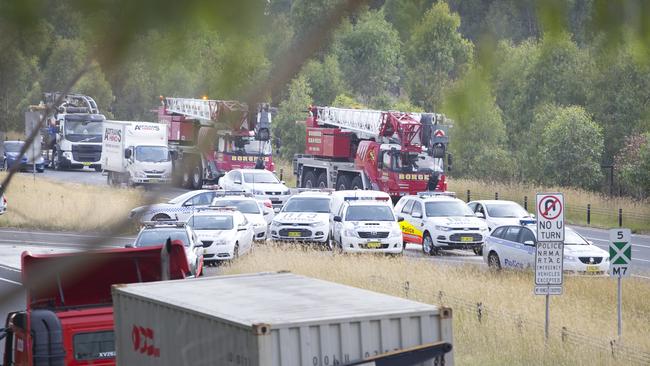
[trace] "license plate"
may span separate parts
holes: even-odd
[[[89,166],[92,164],[89,162],[83,162],[82,165],[85,166]]]
[[[299,237],[301,236],[301,232],[297,231],[290,231],[292,232],[288,232],[288,237]]]
[[[367,244],[367,248],[379,248],[381,247],[381,243],[379,242],[368,242]]]
[[[150,179],[150,183],[157,183],[160,181],[157,179]]]
[[[596,265],[587,265],[587,272],[590,273],[600,272],[600,270],[598,266]]]
[[[473,237],[469,236],[463,236],[459,239],[461,239],[461,242],[471,242],[473,241]]]

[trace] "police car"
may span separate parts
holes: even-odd
[[[339,210],[333,218],[332,237],[332,247],[342,251],[354,253],[367,252],[399,254],[403,252],[402,239],[402,232],[399,225],[401,218],[395,217],[389,197],[367,197],[345,197],[344,201]]]
[[[216,191],[215,196],[210,207],[232,207],[244,215],[251,224],[255,234],[255,240],[262,241],[267,239],[268,225],[266,217],[274,214],[272,209],[266,210],[263,202],[253,197],[252,194],[241,191]]]
[[[192,227],[203,246],[203,258],[206,264],[214,264],[219,261],[231,260],[251,251],[253,243],[254,231],[252,226],[248,221],[245,216],[234,208],[214,207],[204,208],[195,213],[188,219],[187,224]]]
[[[322,243],[326,244],[329,242],[330,224],[330,215],[331,191],[323,191],[312,190],[308,191],[303,191],[293,196],[288,200],[279,213],[276,214],[270,226],[270,235],[272,239],[284,241],[304,241]]]
[[[206,206],[210,205],[215,195],[215,190],[207,189],[202,189],[188,192],[176,197],[165,203],[155,204],[138,207],[132,210],[129,215],[129,219],[137,220],[142,223],[150,221],[171,220],[185,221],[195,212],[197,207]]]
[[[521,220],[519,225],[506,225],[495,228],[486,240],[483,252],[483,258],[489,267],[497,269],[506,268],[524,270],[535,266],[536,220]],[[564,259],[563,267],[565,272],[577,274],[604,275],[609,270],[609,253],[593,245],[576,232],[567,226],[565,230]]]
[[[404,244],[411,243],[422,245],[423,253],[431,255],[440,255],[440,250],[455,249],[467,249],[478,250],[482,245],[489,231],[485,222],[477,217],[462,200],[456,198],[452,192],[422,192],[415,195],[410,195],[402,197],[395,206],[395,212],[404,218],[400,225],[404,236]]]

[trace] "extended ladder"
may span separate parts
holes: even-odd
[[[374,136],[378,135],[382,124],[382,111],[372,110],[348,109],[329,107],[317,107],[317,121],[320,125],[325,124],[356,132]]]
[[[199,99],[166,97],[166,106],[168,111],[172,113],[182,114],[188,117],[208,121],[218,122],[220,114],[231,111],[247,112],[248,108],[246,104],[241,102],[235,101],[209,100]]]

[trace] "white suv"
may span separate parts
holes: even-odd
[[[402,253],[402,234],[399,224],[401,218],[396,218],[389,199],[366,197],[346,197],[337,214],[333,218],[332,246],[344,252],[376,252],[398,254]]]
[[[283,205],[290,196],[290,189],[271,172],[266,170],[256,169],[233,169],[219,179],[219,186],[224,189],[234,191],[240,190],[252,194],[259,199],[269,199],[271,202],[275,211],[278,212]]]
[[[293,241],[307,241],[327,244],[329,240],[330,226],[330,214],[331,192],[309,191],[305,191],[291,197],[286,203],[280,212],[275,215],[270,227],[270,232],[271,236],[274,240]]]
[[[429,192],[423,192],[416,195],[403,196],[395,206],[395,211],[398,215],[402,215],[404,219],[400,224],[404,235],[404,243],[413,243],[422,245],[423,253],[431,255],[439,255],[441,249],[470,249],[478,251],[482,246],[485,238],[489,233],[486,223],[475,215],[462,200],[455,198],[452,193]]]

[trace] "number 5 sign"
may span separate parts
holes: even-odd
[[[630,276],[631,268],[632,253],[631,234],[630,229],[612,229],[609,231],[610,237],[610,244],[609,248],[610,260],[610,276],[615,277],[626,277]]]

